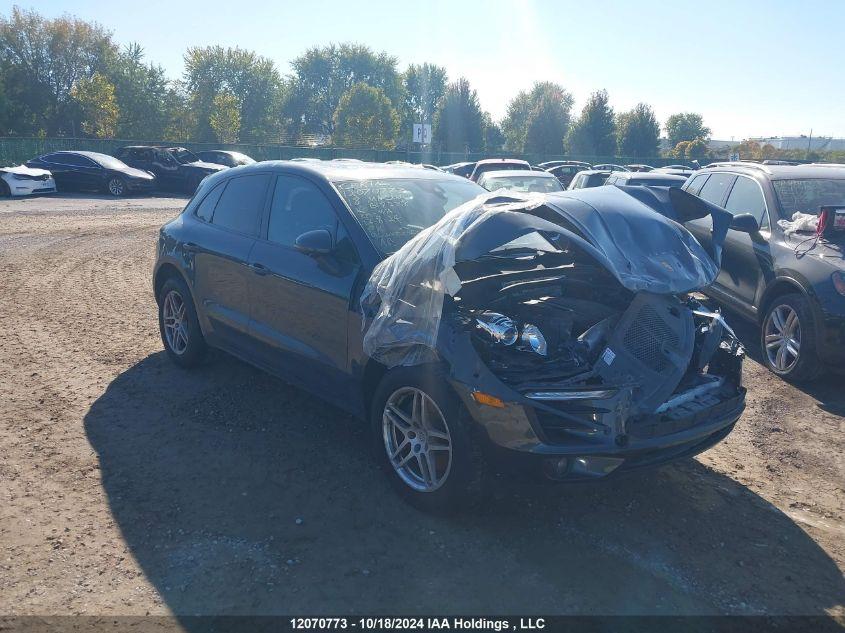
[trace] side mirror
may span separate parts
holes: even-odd
[[[759,232],[760,228],[758,223],[754,216],[749,213],[742,213],[734,216],[729,227],[733,230],[750,234],[755,234]]]
[[[334,250],[334,246],[331,233],[325,229],[318,229],[306,232],[297,237],[295,241],[295,248],[299,251],[306,254],[324,255],[330,253]]]

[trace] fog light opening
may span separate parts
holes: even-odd
[[[557,457],[544,460],[543,467],[544,474],[551,479],[564,479],[568,473],[570,465],[569,459],[566,457]]]

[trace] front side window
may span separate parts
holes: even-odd
[[[473,182],[448,177],[443,179],[383,179],[337,182],[336,186],[352,212],[376,248],[383,254],[393,253],[422,230],[436,223],[447,213],[458,206],[486,192],[483,188]]]
[[[199,158],[193,153],[186,149],[182,149],[178,150],[173,150],[171,154],[178,162],[182,164],[186,164],[199,161]]]
[[[739,176],[733,186],[726,202],[725,209],[734,215],[745,213],[751,214],[757,221],[761,228],[767,226],[765,201],[759,185],[753,180],[743,176]]]
[[[212,218],[212,224],[231,230],[250,235],[257,235],[258,219],[263,207],[267,187],[270,181],[270,176],[266,174],[256,174],[230,179],[226,185],[214,210]]]
[[[284,175],[277,177],[270,213],[267,240],[286,246],[294,246],[298,237],[304,233],[314,230],[325,229],[334,235],[337,221],[337,217],[329,200],[315,185],[306,179],[295,176]]]
[[[698,195],[703,199],[718,206],[722,206],[722,202],[727,191],[735,178],[734,175],[727,173],[712,173]]]

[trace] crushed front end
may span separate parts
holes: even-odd
[[[708,254],[671,214],[707,213],[713,217],[715,236],[723,238],[731,216],[718,208],[701,207],[694,197],[650,201],[610,186],[602,189],[520,199],[495,194],[458,208],[404,246],[375,270],[361,300],[366,318],[364,351],[387,366],[433,363],[445,364],[453,388],[491,444],[512,458],[524,458],[542,466],[548,476],[558,479],[591,479],[693,455],[717,443],[729,433],[744,409],[745,390],[740,383],[744,350],[720,314],[703,306],[695,292],[712,282],[718,273],[719,239]]]

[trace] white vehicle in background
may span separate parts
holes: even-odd
[[[56,192],[56,186],[55,181],[50,171],[42,169],[32,168],[22,165],[14,167],[0,167],[0,197],[13,197]]]

